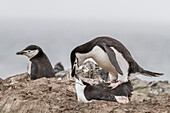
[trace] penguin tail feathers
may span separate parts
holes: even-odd
[[[158,77],[164,75],[163,73],[158,73],[145,70],[142,70],[140,73],[145,76],[156,77]]]

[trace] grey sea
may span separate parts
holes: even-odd
[[[170,25],[166,25],[162,23],[157,24],[153,23],[146,23],[124,22],[120,22],[98,21],[86,21],[64,20],[32,20],[27,19],[23,20],[15,19],[9,20],[0,20],[0,78],[4,79],[13,75],[21,73],[26,72],[27,58],[23,56],[17,56],[16,52],[21,50],[28,46],[28,45],[35,44],[42,48],[49,58],[53,66],[58,62],[60,62],[64,65],[65,69],[70,69],[70,53],[75,46],[82,44],[96,37],[101,36],[108,36],[113,37],[123,43],[128,49],[131,53],[133,57],[140,66],[151,71],[159,72],[164,73],[164,76],[156,78],[150,77],[138,76],[141,78],[149,81],[154,80],[170,80]]]

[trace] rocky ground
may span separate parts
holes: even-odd
[[[57,78],[43,78],[35,80],[30,80],[30,79],[27,73],[16,75],[11,77],[4,80],[0,79],[0,113],[58,113],[62,112],[67,113],[170,113],[170,85],[167,81],[151,82],[143,81],[137,78],[132,80],[134,91],[132,92],[133,96],[131,97],[131,101],[127,104],[123,104],[111,102],[103,101],[94,101],[91,103],[86,103],[78,102],[76,98],[75,88],[74,86],[75,84],[74,79],[70,79],[69,74],[69,70],[65,70],[56,74]],[[99,79],[94,76],[93,79],[84,78],[84,80],[94,84],[94,83],[98,83]],[[86,76],[90,74],[84,74],[82,70],[79,75]],[[96,75],[94,73],[91,75]]]

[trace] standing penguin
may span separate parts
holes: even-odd
[[[74,76],[76,69],[76,67],[79,67],[86,59],[91,58],[97,63],[100,67],[109,72],[110,79],[111,83],[109,87],[116,88],[116,87],[124,82],[127,82],[130,76],[140,74],[147,76],[152,76],[156,77],[164,74],[160,73],[157,73],[145,70],[138,65],[132,57],[130,53],[122,43],[112,38],[108,37],[98,37],[86,43],[76,47],[71,53],[70,57],[71,61],[72,69],[72,76]],[[115,84],[115,81],[119,81],[117,82]]]
[[[33,80],[36,79],[44,77],[50,78],[51,77],[55,77],[54,71],[50,62],[48,58],[41,48],[35,45],[31,45],[25,48],[25,49],[21,51],[16,53],[18,55],[24,55],[28,57],[29,61],[29,63],[27,69],[28,72]]]

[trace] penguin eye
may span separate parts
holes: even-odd
[[[31,52],[29,49],[28,52]]]
[[[77,56],[74,63],[76,66],[78,63],[78,61]]]

